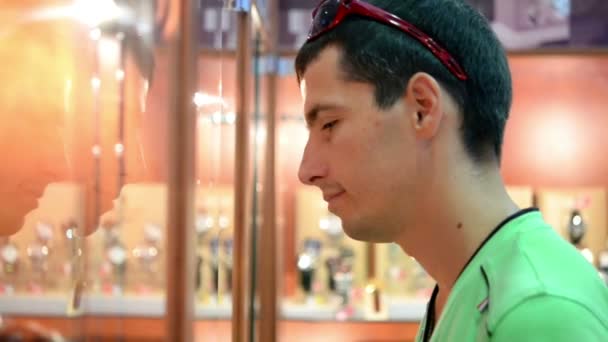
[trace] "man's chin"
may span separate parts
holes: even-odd
[[[343,224],[343,229],[346,235],[352,239],[363,242],[376,243],[388,243],[395,242],[390,238],[381,233],[379,229],[368,226],[359,226],[355,225]]]

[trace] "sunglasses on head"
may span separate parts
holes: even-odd
[[[463,81],[468,78],[464,70],[448,51],[442,47],[429,36],[413,25],[395,15],[375,6],[360,0],[322,0],[312,13],[313,21],[308,37],[307,42],[312,41],[339,25],[344,19],[350,15],[356,15],[368,18],[389,26],[394,27],[406,33],[426,47],[438,60],[445,65],[454,76]]]

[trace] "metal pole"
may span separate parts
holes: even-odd
[[[198,2],[193,0],[179,0],[179,36],[175,45],[176,61],[170,77],[172,93],[171,110],[172,114],[168,122],[168,138],[169,142],[168,157],[168,180],[167,269],[166,319],[168,329],[166,339],[170,342],[189,342],[193,340],[194,296],[194,190],[195,170],[195,141],[196,113],[192,99],[198,82],[197,58],[198,46],[196,35],[198,12],[195,6]]]
[[[266,118],[266,130],[265,163],[263,179],[264,188],[263,193],[263,222],[259,241],[260,262],[258,283],[264,286],[259,286],[260,306],[260,312],[259,341],[268,342],[273,342],[277,341],[278,312],[281,289],[279,278],[279,249],[277,225],[276,198],[276,145],[277,119],[276,106],[277,91],[278,45],[277,39],[279,9],[278,0],[270,0],[268,16],[269,21],[266,30],[268,34],[266,45],[268,48],[267,52],[274,64],[266,76],[267,87],[265,100],[267,109]]]
[[[249,108],[249,98],[248,87],[250,82],[251,34],[250,28],[251,24],[249,12],[241,11],[236,13],[237,23],[236,83],[236,96],[235,100],[236,118],[235,126],[236,132],[235,150],[234,205],[234,246],[233,267],[232,342],[246,342],[251,321],[248,310],[251,291],[249,287],[251,276],[250,272],[251,266],[249,259],[250,255],[251,223],[251,212],[252,182],[250,168],[251,163],[250,158],[251,153],[250,149],[251,141],[250,128],[251,114]]]

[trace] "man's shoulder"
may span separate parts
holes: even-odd
[[[549,341],[553,342],[564,341],[608,341],[608,321],[589,310],[586,306],[568,299],[550,295],[543,295],[526,300],[510,310],[489,332],[493,342],[512,341]]]
[[[595,315],[603,322],[608,322],[608,291],[594,267],[585,260],[575,248],[563,239],[549,226],[543,222],[536,222],[531,226],[523,227],[515,234],[501,242],[492,253],[487,255],[481,266],[487,282],[489,298],[488,327],[491,331],[510,311],[526,302],[538,297],[559,298],[568,303],[576,303]]]

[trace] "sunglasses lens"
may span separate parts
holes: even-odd
[[[318,7],[315,12],[312,25],[309,33],[309,37],[312,37],[328,28],[335,18],[338,11],[341,0],[327,0],[322,3]]]

